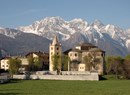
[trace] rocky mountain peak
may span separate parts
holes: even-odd
[[[104,26],[104,25],[101,21],[96,19],[91,25],[94,26],[96,26],[100,28]]]
[[[100,21],[99,20],[95,20],[92,24],[90,24],[85,20],[78,18],[74,19],[70,21],[66,21],[64,20],[60,17],[47,17],[39,21],[37,21],[32,24],[28,26],[22,26],[17,28],[17,30],[14,29],[14,30],[0,28],[0,33],[3,35],[10,36],[8,37],[12,37],[9,35],[13,35],[15,36],[11,36],[15,38],[15,37],[19,31],[23,31],[24,33],[28,33],[29,36],[32,32],[32,34],[36,34],[39,37],[48,38],[46,39],[52,40],[56,34],[59,40],[62,44],[63,46],[70,48],[80,42],[92,43],[96,45],[105,51],[107,51],[106,55],[107,54],[122,55],[124,56],[130,52],[130,49],[128,49],[130,46],[130,34],[129,32],[130,30],[124,30],[114,25],[109,24],[105,25]],[[20,33],[19,36],[21,35]]]

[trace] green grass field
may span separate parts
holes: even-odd
[[[130,81],[128,80],[113,80],[95,81],[67,81],[49,80],[13,80],[9,83],[5,84],[0,84],[0,95],[130,95]]]

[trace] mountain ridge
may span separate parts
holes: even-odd
[[[31,33],[34,35],[36,35],[39,37],[45,38],[49,40],[49,43],[52,39],[56,34],[59,40],[62,44],[64,48],[64,50],[71,48],[80,42],[91,43],[97,46],[105,51],[107,55],[119,55],[124,56],[130,53],[130,32],[129,34],[130,29],[126,30],[123,30],[123,29],[116,26],[110,24],[104,25],[101,21],[97,20],[96,19],[93,23],[89,24],[87,21],[80,18],[71,20],[72,21],[66,21],[64,20],[60,17],[47,17],[39,21],[37,21],[32,24],[28,26],[21,26],[11,31],[17,31],[16,33],[14,32],[6,33],[1,32],[2,30],[0,29],[0,34],[5,35],[14,39],[18,35],[22,35],[19,33],[25,33],[25,35]],[[9,31],[8,29],[5,29],[5,31],[7,30]]]

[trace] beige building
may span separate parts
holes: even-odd
[[[31,56],[32,56],[32,57],[37,59],[38,57],[42,58],[42,62],[43,60],[42,64],[42,68],[40,69],[44,70],[48,70],[49,68],[49,54],[44,52],[32,52],[28,53],[25,57],[11,57],[14,58],[19,58],[21,60],[21,64],[22,64],[20,69],[21,71],[25,71],[28,70],[29,62],[28,63],[28,58],[26,57]],[[8,70],[9,68],[8,62],[9,58],[12,58],[10,57],[5,57],[1,59],[0,62],[0,69]]]
[[[10,57],[4,57],[6,58],[2,58],[0,61],[1,67],[1,69],[8,70],[9,68],[8,61]],[[27,66],[29,65],[27,58],[23,57],[19,57],[19,58],[21,61],[22,67],[20,68],[23,70],[24,70],[26,69],[22,66]]]
[[[49,71],[54,71],[53,59],[52,59],[54,55],[62,55],[62,50],[61,45],[58,40],[57,36],[55,36],[52,43],[50,44],[49,49]],[[61,70],[61,67],[60,68]]]
[[[33,60],[37,60],[37,58],[41,58],[42,60],[42,65],[41,70],[48,70],[49,68],[49,54],[44,52],[39,52],[41,51],[37,52],[31,52],[26,55],[26,57],[31,56],[33,58],[35,59]]]
[[[73,71],[97,71],[101,76],[104,72],[105,56],[105,52],[97,47],[89,43],[85,44],[86,43],[83,43],[77,46],[73,49],[68,52],[68,56],[70,57],[70,61],[68,66],[68,70]]]
[[[7,62],[8,62],[9,58],[10,57],[4,57],[6,58],[2,58],[0,61],[0,68],[6,70],[8,70],[9,66]]]

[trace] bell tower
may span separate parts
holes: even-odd
[[[52,43],[50,44],[49,49],[49,71],[54,71],[54,68],[52,56],[55,55],[62,55],[62,50],[61,45],[58,40],[57,36],[55,36]]]

